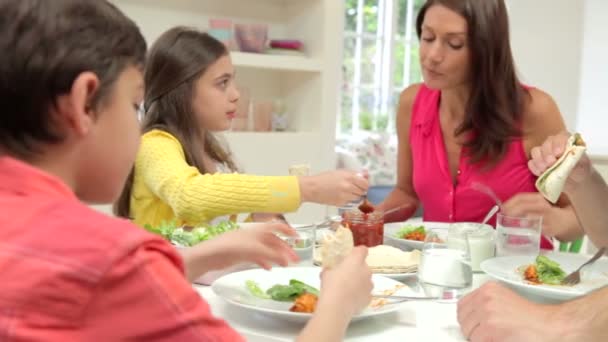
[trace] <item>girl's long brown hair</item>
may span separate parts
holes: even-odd
[[[193,110],[192,101],[194,94],[196,80],[214,63],[220,58],[227,55],[228,51],[222,43],[205,33],[187,27],[176,27],[162,34],[150,49],[144,73],[145,88],[144,113],[142,126],[143,134],[155,128],[169,133],[177,138],[183,147],[187,163],[195,167],[202,173],[207,173],[195,142],[204,140],[204,150],[212,159],[225,165],[231,170],[236,171],[236,166],[231,157],[230,152],[221,145],[211,132],[202,133]],[[114,213],[118,216],[130,218],[130,202],[133,184],[134,169],[128,178],[122,193],[114,207]]]
[[[529,94],[518,79],[510,45],[508,15],[504,0],[427,0],[418,14],[416,24],[417,34],[420,39],[425,13],[431,6],[441,5],[461,15],[466,20],[468,27],[468,40],[471,52],[471,90],[466,109],[464,121],[456,130],[456,136],[469,131],[473,135],[465,144],[466,151],[473,163],[481,162],[493,165],[504,156],[511,140],[522,136],[521,123],[524,110]]]

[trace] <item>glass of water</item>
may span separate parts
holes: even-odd
[[[313,266],[313,262],[314,252],[316,237],[316,225],[308,225],[299,227],[296,225],[291,226],[296,230],[297,236],[295,237],[289,237],[285,238],[286,242],[292,247],[298,256],[300,260],[298,266]]]
[[[469,247],[468,243],[448,244],[448,231],[437,229],[427,231],[425,240],[422,251],[421,260],[418,271],[418,283],[428,297],[436,297],[441,301],[451,302],[456,301],[470,290],[472,285],[472,271]]]
[[[496,250],[497,256],[528,255],[535,258],[540,252],[540,245],[542,222],[542,216],[530,217],[510,217],[499,213],[497,216],[497,223],[496,227],[497,235]]]

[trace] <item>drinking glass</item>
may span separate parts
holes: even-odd
[[[294,224],[293,228],[296,230],[297,236],[295,237],[286,237],[285,240],[294,250],[298,256],[300,260],[297,266],[313,266],[313,261],[316,237],[316,225],[308,225],[300,227]]]
[[[437,297],[439,301],[450,302],[456,301],[471,289],[472,281],[472,272],[470,255],[468,243],[458,244],[448,244],[448,231],[439,229],[432,229],[427,232],[422,251],[421,262],[418,269],[418,283],[427,296],[432,297]]]
[[[448,245],[468,244],[471,260],[471,264],[473,272],[481,272],[480,263],[495,256],[495,231],[493,227],[487,224],[483,224],[470,222],[451,223],[448,232]]]
[[[542,216],[530,217],[513,217],[504,215],[500,213],[497,216],[497,224],[496,228],[497,234],[496,250],[497,256],[523,255],[535,257],[540,253],[540,243],[542,223]]]

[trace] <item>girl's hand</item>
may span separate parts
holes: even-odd
[[[300,188],[303,202],[313,202],[321,204],[337,206],[343,206],[351,202],[360,200],[363,195],[367,193],[369,182],[363,174],[352,171],[341,170],[327,172],[312,176],[304,176],[299,178],[300,182]]]

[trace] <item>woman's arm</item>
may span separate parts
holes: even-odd
[[[607,208],[608,198],[608,187],[600,174],[593,168],[588,166],[590,170],[588,176],[575,187],[566,192],[567,196],[571,199],[572,205],[581,224],[585,231],[596,246],[601,247],[608,246],[608,212]],[[584,163],[590,163],[587,156],[584,156]]]
[[[524,146],[527,157],[531,159],[531,151],[533,147],[539,146],[550,136],[558,134],[565,131],[566,129],[562,114],[553,98],[548,94],[536,88],[528,89],[530,95],[529,100],[524,108],[522,133]]]
[[[583,232],[567,196],[562,196],[556,205],[551,205],[543,199],[540,194],[530,196],[524,194],[514,196],[513,200],[506,203],[507,208],[516,206],[511,204],[515,202],[520,202],[518,210],[523,214],[534,214],[543,216],[543,232],[562,241],[572,241],[582,236]],[[566,130],[563,118],[556,103],[551,96],[539,89],[530,89],[530,100],[525,108],[523,119],[523,140],[525,151],[529,159],[531,158],[531,151],[533,147],[541,145],[548,137],[557,134]],[[524,196],[528,196],[528,200],[517,201]]]
[[[418,198],[413,188],[412,179],[412,161],[409,136],[412,109],[416,95],[421,85],[418,84],[407,87],[401,94],[396,121],[398,140],[397,183],[394,189],[378,207],[378,209],[386,211],[390,209],[405,205],[408,206],[404,210],[385,217],[385,222],[404,221],[413,215],[418,205]]]

